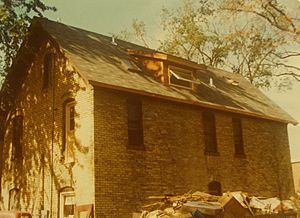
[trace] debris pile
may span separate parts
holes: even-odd
[[[236,218],[253,217],[262,218],[273,217],[271,218],[281,217],[296,218],[297,216],[295,206],[291,200],[285,200],[281,201],[277,198],[249,197],[246,193],[240,192],[232,192],[224,193],[223,196],[216,196],[201,192],[196,192],[192,193],[188,193],[180,196],[153,196],[148,199],[156,202],[149,204],[143,206],[142,213],[136,214],[132,218]]]

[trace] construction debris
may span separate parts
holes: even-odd
[[[273,218],[282,217],[295,218],[297,217],[296,208],[292,200],[285,200],[281,201],[275,197],[274,198],[250,197],[245,193],[241,192],[232,192],[224,193],[223,196],[216,196],[201,192],[196,192],[192,193],[188,193],[180,196],[153,196],[149,197],[149,200],[156,201],[150,204],[144,205],[142,209],[142,213],[135,213],[134,217],[137,218],[245,218],[249,217],[264,218],[272,217]]]

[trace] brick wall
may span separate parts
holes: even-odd
[[[233,115],[215,111],[217,138],[219,156],[208,156],[204,154],[204,139],[202,123],[202,108],[194,107],[141,96],[143,107],[144,149],[139,150],[127,148],[127,111],[126,94],[114,92],[99,88],[95,90],[95,181],[96,213],[98,217],[130,217],[130,213],[138,209],[145,203],[147,196],[167,194],[182,194],[191,190],[207,191],[207,184],[214,180],[221,182],[223,192],[239,190],[249,192],[249,194],[271,197],[280,195],[285,198],[293,194],[292,185],[291,168],[289,164],[290,156],[287,136],[286,125],[278,123],[247,117],[242,118],[243,133],[246,158],[238,158],[234,156],[233,136],[231,119]]]
[[[1,203],[0,209],[8,209],[9,191],[14,188],[20,189],[21,209],[27,211],[32,212],[35,216],[39,215],[42,209],[50,211],[52,217],[58,217],[59,191],[65,187],[73,187],[75,191],[75,202],[77,205],[94,203],[93,138],[93,88],[85,82],[71,65],[58,50],[53,47],[50,42],[45,42],[39,50],[34,61],[29,70],[28,75],[18,95],[15,97],[16,103],[9,116],[9,121],[5,136],[4,163],[4,173],[2,179],[2,194],[3,200]],[[74,98],[76,102],[75,128],[76,140],[76,144],[71,148],[75,155],[75,164],[65,164],[62,150],[63,138],[63,102],[69,98]],[[16,114],[22,114],[24,123],[23,138],[23,160],[19,162],[11,161],[12,137],[11,121]],[[55,52],[55,73],[53,85],[47,89],[43,89],[42,79],[43,65],[43,58],[46,52]]]

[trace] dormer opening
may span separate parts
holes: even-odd
[[[192,89],[193,85],[193,71],[190,70],[172,66],[168,68],[169,83],[170,85],[175,86],[181,87],[183,88]]]

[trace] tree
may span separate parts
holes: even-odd
[[[146,24],[142,21],[140,21],[137,19],[133,19],[131,26],[131,31],[125,30],[120,31],[120,33],[116,34],[111,34],[115,37],[122,40],[131,41],[138,41],[135,43],[141,44],[146,47],[149,48],[149,44],[147,38]]]
[[[3,53],[0,54],[0,77],[4,77],[6,74],[19,47],[20,47],[22,40],[26,34],[28,28],[33,16],[35,15],[42,16],[42,13],[48,10],[56,10],[56,8],[47,6],[40,0],[0,0],[0,49]]]
[[[292,11],[289,12],[286,7],[283,3],[277,0],[251,0],[253,1],[241,0],[238,1],[234,0],[224,0],[221,5],[220,9],[225,10],[231,13],[246,13],[251,14],[259,18],[263,21],[267,23],[276,29],[292,35],[299,43],[300,41],[300,19],[299,15],[300,5],[295,5],[297,9],[294,12]]]
[[[236,1],[226,0],[220,1],[200,0],[198,4],[188,0],[184,0],[182,6],[172,11],[165,9],[162,10],[162,21],[164,29],[167,31],[167,37],[163,40],[160,48],[164,51],[206,64],[216,67],[228,68],[234,72],[241,74],[258,87],[270,87],[273,83],[280,87],[289,85],[291,81],[286,78],[293,78],[300,81],[300,68],[288,64],[287,58],[300,54],[292,50],[294,41],[286,34],[278,33],[279,28],[272,29],[266,23],[260,22],[252,17],[245,16],[236,11],[237,16],[233,17],[225,7],[229,8],[238,2],[246,4],[250,1]],[[288,16],[284,16],[281,23],[270,15],[267,15],[278,21],[276,24],[287,32],[296,34],[295,22],[292,23],[285,20]]]
[[[202,1],[198,8],[192,1],[184,1],[183,6],[174,11],[163,8],[161,17],[163,29],[166,33],[166,38],[162,40],[159,49],[174,55],[180,56],[190,60],[201,62],[216,67],[224,64],[228,55],[229,47],[228,42],[219,33],[215,28],[210,28],[213,26],[208,26],[209,18],[213,13],[213,9],[205,4],[206,1]]]
[[[241,0],[237,1],[231,0],[222,0],[218,10],[223,11],[235,17],[236,20],[240,20],[242,17],[252,21],[250,23],[264,27],[272,39],[275,39],[277,42],[275,49],[269,53],[267,59],[271,61],[266,65],[273,71],[277,71],[273,76],[284,78],[292,78],[299,82],[300,80],[300,67],[290,64],[289,60],[294,57],[300,57],[300,18],[299,13],[300,7],[300,3],[298,2],[293,3],[293,7],[288,8],[287,5],[284,5],[284,1],[270,0],[255,0],[251,1]],[[280,37],[281,43],[277,43]]]
[[[289,63],[289,58],[299,55],[300,44],[296,37],[298,33],[296,26],[298,20],[288,19],[287,12],[283,6],[279,4],[275,4],[276,0],[256,0],[252,1],[240,0],[198,0],[197,2],[190,0],[183,0],[181,6],[175,9],[171,9],[163,8],[161,14],[162,26],[165,34],[164,38],[160,40],[160,45],[158,49],[168,53],[211,66],[228,69],[236,73],[240,73],[256,86],[268,88],[273,85],[280,87],[288,87],[293,80],[300,81],[300,68]],[[275,15],[265,12],[263,14],[266,18],[262,19],[257,17],[256,13],[248,14],[250,9],[253,10],[257,7],[264,8],[264,2],[272,1],[278,10],[272,9]],[[142,36],[135,31],[135,37]],[[267,18],[272,21],[264,22]]]

